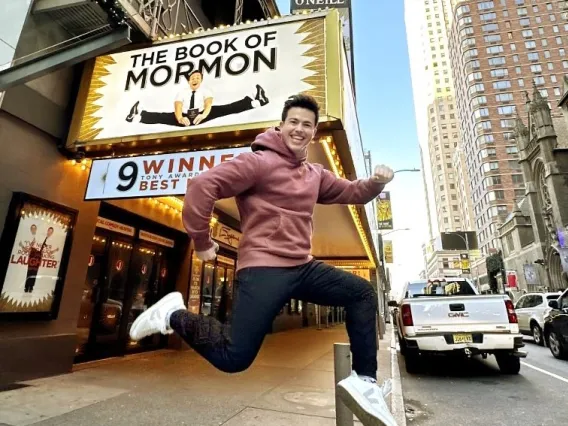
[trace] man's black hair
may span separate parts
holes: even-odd
[[[316,100],[311,96],[303,94],[299,94],[290,97],[285,103],[282,113],[282,123],[287,119],[288,111],[292,108],[301,108],[306,109],[312,111],[315,115],[315,123],[317,126],[319,119],[319,106]]]
[[[202,80],[204,76],[202,71],[200,70],[195,70],[191,72],[187,78],[188,82],[190,78],[195,74],[200,74],[202,78]]]

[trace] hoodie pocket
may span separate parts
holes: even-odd
[[[267,239],[267,248],[270,253],[281,256],[293,258],[303,258],[309,255],[311,250],[312,224],[312,219],[311,215],[287,215],[281,214],[277,225],[272,233]]]

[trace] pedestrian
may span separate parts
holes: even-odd
[[[210,223],[215,201],[235,196],[240,215],[243,236],[239,244],[235,296],[231,326],[223,324],[213,317],[194,314],[185,309],[182,295],[177,292],[168,294],[138,317],[130,330],[130,337],[136,341],[155,333],[170,334],[175,331],[197,352],[218,369],[230,373],[244,371],[252,364],[277,314],[290,298],[326,306],[343,306],[346,311],[346,326],[353,356],[353,373],[338,385],[343,400],[359,419],[367,424],[396,425],[384,399],[390,390],[390,383],[382,387],[376,384],[377,362],[377,331],[376,327],[377,295],[370,283],[362,278],[314,259],[310,256],[314,208],[316,204],[361,205],[373,201],[393,178],[393,171],[385,166],[377,166],[371,178],[352,181],[338,178],[320,165],[306,162],[308,147],[316,134],[320,108],[314,98],[304,95],[295,95],[285,102],[280,126],[258,135],[251,147],[251,152],[244,153],[193,178],[188,185],[183,208],[183,224],[194,243],[197,257],[203,261],[215,260],[219,246],[210,237]]]

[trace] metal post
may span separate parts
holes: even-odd
[[[316,311],[316,318],[317,330],[322,330],[321,325],[320,307],[319,305],[315,305]]]
[[[351,358],[350,345],[343,343],[334,343],[334,372],[336,385],[342,380],[348,377],[351,373]],[[336,392],[335,398],[336,410],[336,426],[354,426],[354,419],[353,414],[343,402],[341,401]]]
[[[329,308],[327,305],[325,308],[325,309],[326,328],[327,328],[331,327],[330,326],[329,321]]]

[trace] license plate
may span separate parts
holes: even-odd
[[[473,343],[473,338],[471,334],[454,334],[453,336],[454,342],[455,344],[464,343]]]

